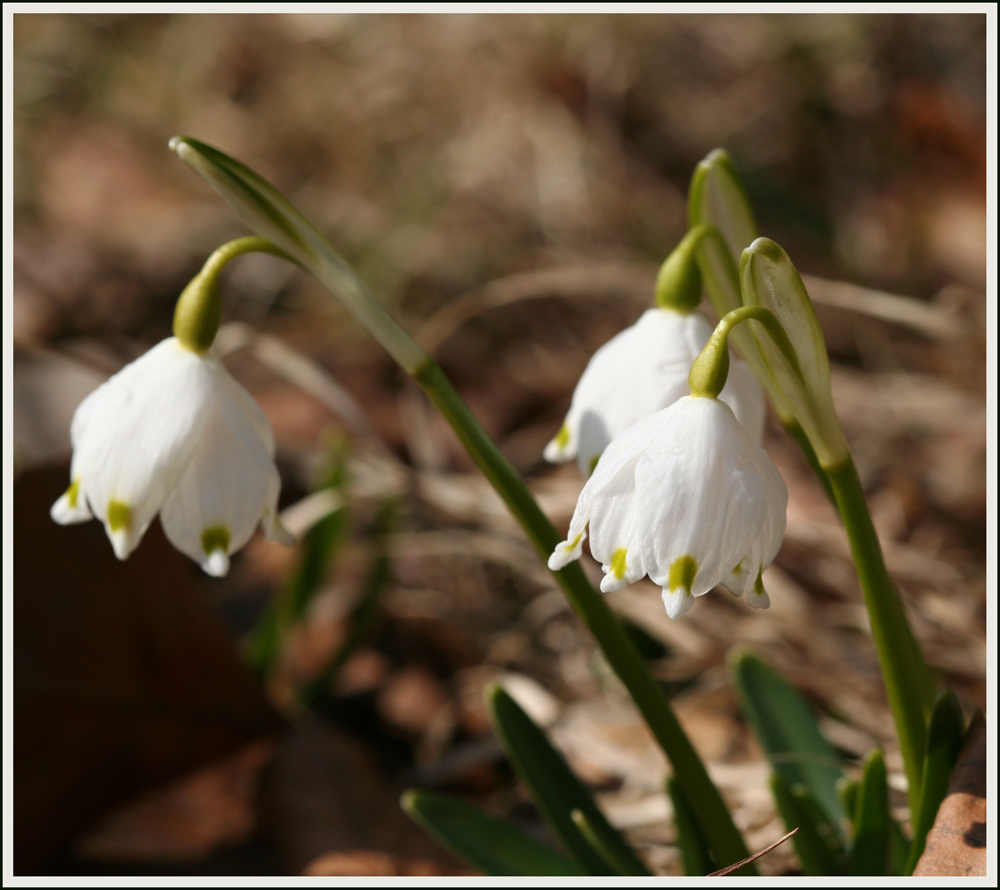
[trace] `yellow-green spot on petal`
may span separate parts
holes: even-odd
[[[107,522],[112,532],[127,529],[131,522],[131,507],[122,501],[112,500],[108,503],[107,512]]]
[[[567,425],[564,423],[553,440],[557,447],[561,450],[565,449],[569,442],[570,436],[570,431]]]
[[[581,531],[576,537],[569,545],[568,549],[573,550],[580,542],[583,535],[583,531]]]
[[[65,494],[69,507],[75,509],[78,503],[79,489],[80,482],[77,478],[70,485]]]
[[[759,595],[763,594],[766,595],[766,592],[762,580],[762,569],[758,574],[755,584],[755,592]]]
[[[597,456],[592,457],[589,463],[588,468],[588,475],[592,475],[600,459],[600,455],[595,455]]]
[[[228,553],[230,538],[230,534],[228,528],[223,525],[206,528],[202,533],[201,538],[202,547],[205,554],[209,555],[215,551],[220,550],[224,553]]]
[[[611,563],[611,570],[615,577],[619,579],[624,577],[626,569],[626,562],[627,548],[618,548],[613,552]]]
[[[680,587],[689,593],[698,569],[697,561],[689,553],[678,558],[671,563],[668,576],[668,588],[671,593]]]

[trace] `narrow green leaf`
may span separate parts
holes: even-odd
[[[912,873],[912,869],[907,870],[912,847],[911,841],[906,837],[900,824],[895,818],[890,818],[890,875],[908,875]]]
[[[947,793],[950,774],[961,750],[965,729],[964,717],[957,698],[951,689],[940,690],[937,696],[930,716],[919,803],[913,821],[913,841],[905,873],[911,874],[924,850],[927,835],[932,827],[938,810]]]
[[[622,861],[617,855],[616,850],[608,846],[604,838],[587,819],[581,810],[575,808],[571,813],[571,817],[574,823],[592,847],[602,858],[615,874],[623,876],[631,876],[633,867],[630,861]]]
[[[821,734],[813,710],[783,677],[747,650],[737,650],[729,657],[734,683],[741,700],[745,714],[752,724],[773,767],[789,789],[803,784],[819,807],[823,818],[834,834],[843,837],[845,816],[837,794],[837,784],[843,777],[838,754]]]
[[[405,813],[432,837],[474,868],[493,876],[581,876],[585,874],[577,864],[506,822],[486,814],[468,804],[445,795],[412,789],[402,794],[401,805]]]
[[[771,774],[770,785],[777,807],[788,830],[799,829],[792,839],[805,874],[812,876],[832,876],[844,873],[844,861],[834,854],[823,835],[821,827],[828,829],[827,825],[814,818],[814,808],[805,803],[808,792],[800,785],[793,791],[777,771]]]
[[[891,832],[891,822],[886,771],[883,752],[875,748],[866,759],[864,771],[859,789],[854,821],[855,835],[849,863],[849,874],[859,876],[885,876],[888,867]]]
[[[857,806],[858,791],[860,783],[855,780],[845,776],[838,781],[836,788],[839,800],[843,811],[847,814],[850,821],[853,833],[854,825],[854,818]]]
[[[705,876],[717,870],[718,866],[711,852],[711,848],[683,791],[674,777],[669,776],[666,783],[667,791],[673,804],[674,820],[677,836],[677,845],[681,853],[685,874],[689,876]]]
[[[651,873],[596,805],[588,791],[570,769],[562,755],[552,746],[545,734],[501,686],[495,685],[487,689],[486,700],[498,735],[510,760],[555,834],[563,843],[569,852],[592,875],[607,875],[616,873],[578,828],[572,817],[573,810],[579,810],[594,833],[601,838],[602,845],[610,851],[614,861],[627,869],[626,874],[647,876]]]
[[[301,544],[298,566],[286,584],[271,601],[261,616],[248,642],[246,650],[248,660],[262,674],[267,674],[277,659],[284,632],[301,618],[310,602],[320,588],[348,529],[348,513],[345,506],[340,506],[316,523],[305,535]],[[330,466],[318,490],[330,490],[339,494],[345,494],[347,482],[346,474],[347,444],[345,440],[334,444],[331,451]],[[341,497],[341,503],[346,503],[347,497]]]

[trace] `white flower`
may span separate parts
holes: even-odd
[[[547,564],[556,571],[580,556],[589,525],[591,554],[603,564],[602,591],[615,591],[646,576],[663,588],[663,599],[669,617],[677,618],[691,607],[693,600],[722,582],[737,595],[746,589],[751,606],[765,607],[769,604],[759,578],[779,549],[784,532],[787,491],[778,471],[760,446],[750,438],[726,403],[711,397],[686,397],[634,424],[608,446],[581,493],[565,540],[556,547]]]
[[[275,513],[281,483],[273,460],[275,442],[263,411],[210,352],[198,355],[171,336],[105,382],[79,405],[71,425],[73,452],[70,489],[52,506],[51,517],[63,525],[96,517],[103,522],[118,558],[125,560],[138,545],[157,511],[170,543],[198,562],[210,575],[225,575],[229,566],[229,555],[245,545],[259,521],[270,538],[289,539]]]
[[[551,462],[564,462],[576,456],[582,472],[589,475],[596,460],[612,440],[637,421],[689,394],[688,377],[692,363],[709,340],[713,329],[705,316],[696,311],[684,313],[666,308],[653,308],[646,311],[634,325],[619,333],[593,355],[576,388],[565,422],[557,435],[545,448],[544,457]],[[733,359],[727,383],[720,396],[732,409],[753,440],[758,443],[762,440],[765,412],[762,391],[756,379],[743,362]]]

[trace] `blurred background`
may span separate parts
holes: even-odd
[[[62,528],[47,513],[67,483],[71,412],[99,382],[169,334],[174,300],[215,246],[247,233],[166,146],[176,132],[214,144],[269,178],[319,226],[405,327],[433,351],[463,396],[563,529],[582,483],[575,466],[549,467],[541,459],[591,353],[649,306],[657,267],[686,231],[685,190],[696,163],[716,146],[728,149],[753,201],[762,233],[780,242],[806,278],[831,350],[834,393],[894,576],[931,664],[971,711],[986,704],[986,18],[982,15],[14,15],[15,769],[16,874],[456,874],[463,870],[398,812],[398,793],[407,786],[444,789],[545,837],[545,830],[494,740],[481,701],[485,684],[500,680],[549,733],[650,863],[665,875],[679,870],[661,757],[622,690],[524,538],[424,397],[315,282],[270,256],[234,262],[223,286],[227,321],[218,344],[230,369],[262,404],[275,430],[289,523],[312,532],[292,551],[254,539],[222,582],[206,578],[153,528],[130,561],[118,564],[97,523]],[[767,768],[727,681],[726,650],[744,643],[787,674],[822,714],[829,740],[852,758],[885,744],[898,814],[905,815],[902,768],[844,535],[803,459],[772,416],[765,444],[789,486],[788,536],[766,580],[774,606],[764,614],[717,590],[682,620],[669,622],[653,585],[638,583],[612,598],[725,794],[752,850],[784,833],[767,789]],[[781,847],[760,863],[767,874],[794,874],[795,855]]]

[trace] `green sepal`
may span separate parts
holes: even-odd
[[[486,690],[486,701],[496,732],[512,764],[550,826],[567,850],[590,875],[616,875],[620,866],[632,875],[650,875],[649,871],[616,829],[607,820],[583,785],[570,769],[564,758],[552,745],[545,734],[501,686],[493,685]],[[580,811],[593,831],[611,853],[616,866],[612,869],[602,853],[595,849],[571,817],[574,810]]]
[[[844,837],[845,814],[837,794],[837,785],[843,776],[838,754],[822,735],[814,711],[790,684],[773,669],[747,650],[738,648],[731,653],[729,661],[735,687],[741,700],[745,714],[751,723],[772,765],[790,790],[802,784],[816,802],[823,819],[835,835]]]
[[[402,795],[401,806],[405,813],[432,837],[472,867],[492,876],[582,876],[586,873],[574,862],[503,820],[487,815],[476,808],[452,797],[431,792],[412,789]]]
[[[932,708],[929,722],[919,802],[912,821],[913,831],[913,841],[905,873],[911,874],[924,850],[927,835],[932,827],[938,810],[947,793],[951,772],[961,750],[965,731],[965,722],[960,703],[952,689],[943,689],[937,695]]]
[[[674,817],[674,823],[677,835],[677,846],[681,854],[685,874],[689,876],[704,876],[716,871],[719,867],[712,854],[710,845],[698,822],[695,814],[675,778],[671,775],[666,782],[667,792],[672,802]]]
[[[829,826],[816,817],[820,815],[818,805],[810,797],[807,789],[801,785],[791,788],[777,771],[771,774],[770,784],[775,803],[788,831],[799,829],[792,839],[804,873],[811,876],[829,876],[843,874],[845,869],[845,861],[832,850],[828,842]]]
[[[863,775],[858,791],[854,820],[855,836],[848,863],[848,873],[857,876],[885,876],[888,869],[891,838],[891,822],[887,778],[883,752],[875,748],[866,759]]]

